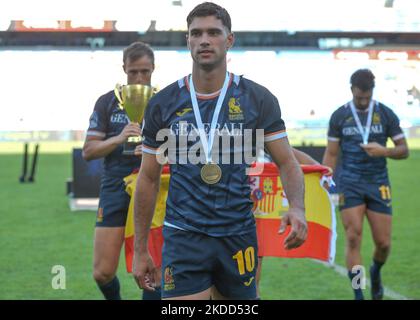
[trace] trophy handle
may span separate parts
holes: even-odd
[[[117,99],[119,103],[118,105],[120,109],[123,109],[123,103],[122,99],[120,95],[120,90],[122,86],[120,84],[116,84],[115,89],[114,87],[114,92],[115,96]]]

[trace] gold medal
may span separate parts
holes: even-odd
[[[216,104],[211,123],[209,135],[209,139],[207,139],[200,113],[197,97],[195,91],[192,75],[189,78],[190,95],[194,113],[194,115],[200,137],[201,143],[204,149],[207,163],[202,167],[200,172],[201,178],[205,183],[210,185],[218,183],[222,176],[222,171],[219,165],[214,163],[210,163],[212,158],[211,155],[218,118],[228,89],[230,77],[229,73],[226,72],[225,80]]]
[[[212,163],[206,163],[201,169],[201,170],[200,174],[203,181],[208,184],[216,184],[221,179],[222,175],[222,171],[219,165]]]

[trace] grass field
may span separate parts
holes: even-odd
[[[18,179],[21,168],[21,154],[7,153],[0,154],[0,174],[1,178],[0,201],[1,205],[0,222],[0,282],[1,286],[0,299],[103,299],[92,278],[92,254],[95,213],[90,211],[71,212],[69,208],[65,182],[72,174],[71,154],[67,153],[44,153],[42,144],[35,184],[19,184]],[[418,184],[420,180],[420,150],[412,150],[410,158],[405,161],[388,161],[393,189],[394,222],[392,239],[393,243],[391,256],[383,271],[384,284],[392,290],[407,298],[420,299],[420,254],[420,221],[418,214],[420,207],[417,197]],[[263,276],[261,284],[261,294],[263,299],[352,299],[352,292],[347,279],[331,269],[308,259],[291,259],[265,258],[263,266]],[[139,299],[140,293],[130,275],[125,272],[124,259],[121,259],[119,274],[124,299]],[[66,271],[66,290],[53,290],[51,283],[53,276],[51,270],[54,265],[63,265]],[[338,216],[338,233],[336,263],[344,266],[344,240],[342,227]],[[370,262],[372,249],[372,242],[369,231],[366,227],[363,244],[363,256],[366,264]],[[370,298],[367,288],[365,295]],[[17,150],[21,152],[22,144]]]

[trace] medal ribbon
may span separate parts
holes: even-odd
[[[368,109],[368,116],[366,125],[366,129],[364,130],[359,117],[357,113],[356,108],[353,101],[350,102],[350,107],[357,126],[359,131],[362,136],[363,144],[367,144],[371,126],[374,106],[374,101],[375,100],[371,99]]]
[[[227,71],[223,86],[219,95],[211,123],[209,135],[209,141],[207,139],[204,127],[200,113],[197,99],[192,77],[192,75],[190,76],[189,81],[190,93],[194,114],[201,141],[204,149],[206,153],[206,163],[210,163],[212,161],[211,154],[212,148],[214,141],[215,130],[216,126],[219,116],[222,105],[228,88],[229,82],[230,77]]]

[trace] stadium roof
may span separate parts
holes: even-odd
[[[286,31],[291,32],[302,31],[403,32],[420,32],[420,21],[417,16],[420,11],[420,1],[416,0],[268,0],[248,0],[236,1],[221,0],[215,1],[224,7],[231,13],[234,31]],[[95,28],[102,26],[104,20],[114,20],[118,31],[135,31],[144,32],[152,26],[158,31],[171,30],[181,31],[186,29],[185,18],[189,11],[203,0],[65,0],[2,0],[3,5],[0,14],[0,30],[7,30],[12,20],[24,20],[27,27],[44,28],[56,26],[57,20],[71,20],[73,26],[89,26]]]

